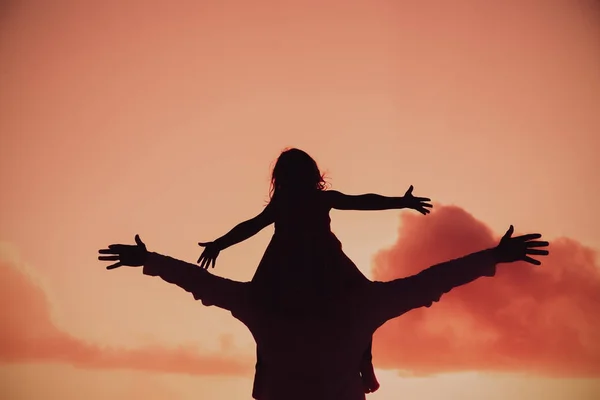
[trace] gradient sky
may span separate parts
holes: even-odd
[[[597,1],[374,1],[223,1],[183,2],[7,1],[0,3],[0,298],[0,396],[16,400],[41,398],[74,399],[250,399],[254,345],[249,332],[225,311],[204,307],[181,290],[130,268],[107,272],[97,260],[97,249],[115,242],[131,242],[138,232],[151,250],[194,262],[201,251],[195,243],[214,239],[261,210],[267,199],[270,167],[281,150],[291,145],[308,151],[327,172],[334,189],[353,194],[369,192],[400,196],[409,185],[436,202],[437,210],[426,218],[406,212],[332,212],[333,227],[348,254],[370,278],[392,279],[490,244],[513,223],[518,231],[540,231],[553,243],[553,253],[538,271],[524,265],[452,293],[429,310],[418,310],[389,323],[376,336],[374,353],[382,388],[368,399],[512,399],[591,400],[600,394],[600,302],[599,219],[600,181],[600,9]],[[272,232],[271,228],[221,254],[215,272],[234,279],[250,280]],[[428,242],[423,248],[410,246],[417,238]],[[456,340],[443,341],[449,331]]]

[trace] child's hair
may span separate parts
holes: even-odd
[[[324,190],[328,187],[323,173],[321,173],[315,160],[302,150],[295,148],[288,148],[283,151],[278,158],[273,169],[271,179],[270,197],[273,198],[279,191],[299,191]]]

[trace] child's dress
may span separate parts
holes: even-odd
[[[283,307],[300,306],[316,296],[330,294],[339,289],[346,289],[355,285],[365,284],[369,281],[343,251],[341,243],[331,230],[329,213],[331,208],[325,201],[326,192],[316,191],[308,195],[290,195],[282,194],[273,198],[269,206],[274,217],[275,232],[259,264],[252,281],[259,288],[261,293],[267,293]]]
[[[326,202],[326,192],[316,191],[307,195],[285,194],[280,193],[273,198],[268,206],[274,217],[275,232],[259,264],[252,281],[256,288],[255,292],[266,305],[273,310],[286,313],[317,313],[319,304],[339,290],[350,290],[357,285],[368,284],[369,281],[343,251],[341,243],[331,230],[329,213],[331,208]],[[259,398],[261,368],[260,349],[257,349],[257,363],[253,397]],[[366,349],[367,362],[370,362],[370,349]]]

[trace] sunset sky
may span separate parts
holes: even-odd
[[[401,196],[411,183],[417,196],[431,197],[437,208],[427,218],[411,211],[332,212],[332,226],[349,256],[371,279],[388,280],[418,272],[429,265],[493,245],[511,223],[518,232],[541,232],[552,245],[543,266],[501,265],[497,276],[456,290],[429,309],[416,310],[385,325],[375,336],[374,361],[382,387],[369,400],[592,400],[600,397],[600,187],[600,2],[588,0],[324,1],[26,1],[0,1],[0,395],[3,399],[126,400],[250,399],[255,351],[251,334],[226,311],[205,307],[179,288],[127,268],[106,271],[96,252],[110,243],[132,243],[137,232],[151,250],[195,263],[201,251],[196,242],[213,240],[243,220],[258,214],[267,201],[270,169],[282,148],[296,146],[313,155],[337,191]],[[234,279],[250,280],[273,231],[271,226],[253,238],[221,253],[214,273]]]

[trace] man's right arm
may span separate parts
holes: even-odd
[[[245,304],[245,294],[247,290],[247,284],[242,282],[235,281],[213,275],[204,269],[192,264],[176,259],[156,253],[148,252],[146,258],[143,269],[143,274],[151,276],[157,276],[170,283],[174,284],[191,293],[196,300],[201,300],[203,304],[208,306],[212,305],[232,311],[237,308]]]

